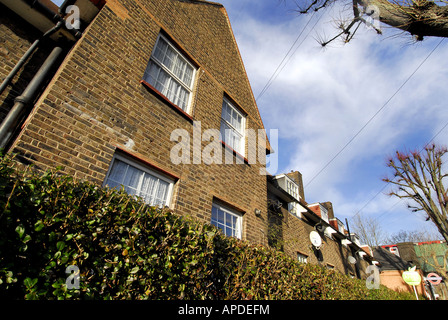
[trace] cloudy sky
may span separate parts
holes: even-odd
[[[380,180],[390,173],[385,164],[387,159],[395,150],[420,149],[437,134],[435,143],[447,145],[448,128],[439,132],[448,123],[448,93],[445,89],[448,78],[448,66],[443,62],[448,53],[448,40],[441,43],[439,38],[428,38],[419,43],[413,42],[411,37],[381,25],[383,36],[362,25],[353,41],[345,45],[335,42],[323,50],[315,39],[336,35],[335,24],[344,13],[344,8],[339,6],[311,15],[302,16],[294,12],[293,0],[215,0],[225,5],[266,130],[278,128],[279,138],[277,151],[278,169],[273,175],[298,169],[303,175],[307,203],[331,201],[337,217],[344,222],[357,214],[377,218],[386,232],[392,234],[401,230],[432,229],[422,213],[411,213],[406,207],[406,202],[384,194],[392,188]]]
[[[401,230],[431,229],[430,222],[425,222],[426,215],[411,213],[406,207],[406,201],[384,195],[392,186],[385,186],[381,179],[391,173],[384,163],[396,150],[421,149],[448,123],[447,92],[448,65],[442,62],[448,51],[448,43],[437,38],[428,38],[419,43],[413,42],[411,37],[381,25],[383,35],[379,36],[376,32],[363,26],[359,30],[355,39],[346,45],[336,42],[323,50],[316,40],[323,36],[330,37],[336,34],[334,25],[345,8],[338,7],[312,15],[300,16],[294,10],[293,1],[267,0],[221,0],[227,10],[265,127],[279,130],[279,144],[278,149],[279,167],[277,173],[299,170],[303,175],[305,187],[305,198],[308,203],[329,201],[333,203],[336,216],[344,222],[356,214],[377,218],[386,232],[392,234]],[[437,135],[435,143],[447,144],[448,127]],[[276,74],[267,90],[260,94],[280,64],[281,72]]]

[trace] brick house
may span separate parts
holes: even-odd
[[[445,241],[441,240],[433,240],[435,241],[404,242],[393,244],[387,244],[380,247],[386,251],[399,257],[409,265],[406,266],[416,266],[425,281],[424,282],[427,292],[433,295],[437,294],[439,299],[448,300],[448,290],[446,278],[446,275],[448,271],[448,247]],[[434,285],[429,281],[425,280],[429,273],[435,273],[442,278],[441,283]]]
[[[255,243],[274,246],[300,261],[321,264],[353,277],[366,278],[365,269],[372,261],[368,250],[364,251],[354,239],[347,236],[343,223],[335,217],[331,202],[307,204],[299,171],[273,177],[264,173],[263,157],[271,151],[265,135],[255,134],[264,128],[225,9],[221,4],[199,0],[70,0],[58,9],[47,0],[0,0],[1,33],[0,52],[5,63],[0,67],[0,79],[11,79],[2,90],[0,97],[0,144],[24,163],[32,163],[41,170],[63,166],[63,172],[105,186],[124,186],[129,193],[141,195],[149,204],[169,207],[177,213],[192,216],[203,222],[216,224],[228,235]],[[73,4],[80,8],[80,29],[69,29],[63,18],[65,5]],[[21,98],[47,63],[51,64],[35,91],[26,99]],[[37,47],[27,59],[20,59],[41,35],[45,34]],[[14,76],[10,73],[21,60],[26,61]],[[310,234],[321,241],[318,247],[313,243]],[[14,117],[16,107],[22,107],[23,113]]]
[[[393,290],[400,292],[400,291],[413,293],[414,289],[403,280],[403,274],[407,269],[413,265],[409,262],[404,260],[397,254],[380,246],[375,248],[373,253],[376,261],[377,261],[380,272],[380,278],[381,284]],[[420,295],[429,296],[425,287],[425,281],[421,281],[420,285],[415,286],[417,293]],[[421,268],[417,270],[417,271],[422,279],[424,278]]]
[[[267,244],[267,188],[265,175],[260,174],[264,161],[248,161],[256,155],[269,153],[269,143],[265,137],[250,135],[247,129],[257,132],[264,128],[225,9],[221,4],[197,0],[77,0],[67,2],[80,7],[81,23],[79,33],[63,24],[35,53],[22,69],[28,71],[26,77],[21,70],[7,86],[1,97],[3,120],[0,137],[8,151],[17,154],[20,161],[33,164],[43,170],[63,165],[63,172],[102,185],[114,186],[123,185],[128,192],[140,195],[150,204],[169,207],[175,211],[218,226],[227,234],[256,243]],[[53,19],[56,9],[47,1],[37,1],[32,9],[28,0],[1,0],[2,38],[0,52],[6,62],[0,70],[3,81],[32,42],[62,18]],[[58,62],[53,71],[26,105],[16,98],[29,83],[45,58],[54,52],[58,46],[62,47]],[[24,116],[10,120],[16,104],[25,108]],[[30,73],[30,62],[35,66]],[[260,154],[257,147],[264,148]]]
[[[286,174],[281,174],[274,176],[267,176],[268,190],[268,198],[269,244],[304,263],[320,264],[325,267],[336,270],[349,276],[364,279],[370,274],[366,272],[367,267],[374,262],[371,250],[366,246],[361,245],[355,234],[349,234],[342,222],[334,216],[333,205],[329,202],[308,204],[305,199],[301,173],[296,171]]]

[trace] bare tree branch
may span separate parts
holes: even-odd
[[[425,211],[428,216],[437,227],[442,236],[448,241],[448,228],[447,209],[448,201],[447,192],[442,179],[447,175],[442,173],[443,157],[448,151],[446,148],[437,147],[433,144],[425,148],[425,155],[423,156],[417,151],[406,153],[396,152],[395,158],[389,159],[387,166],[392,169],[394,177],[382,179],[389,183],[399,188],[390,192],[389,195],[412,200],[413,205],[408,204],[408,208],[414,212]]]
[[[345,43],[351,40],[359,27],[358,23],[366,23],[365,16],[374,18],[384,24],[394,28],[402,30],[410,34],[420,41],[427,36],[448,37],[448,7],[445,0],[351,0],[350,2],[347,0],[297,0],[296,2],[299,8],[298,13],[305,14],[318,11],[329,7],[337,2],[342,2],[351,5],[353,9],[352,12],[351,24],[341,32],[327,41],[323,42],[323,46],[342,36]],[[381,34],[381,29],[373,26],[377,33]]]
[[[371,217],[356,215],[353,221],[353,228],[355,233],[360,237],[360,241],[364,244],[366,244],[371,247],[375,247],[383,244],[387,241],[387,237],[380,224],[377,219]]]

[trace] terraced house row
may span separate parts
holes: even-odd
[[[0,69],[1,85],[0,108],[0,147],[17,155],[18,161],[45,170],[62,165],[64,173],[92,181],[102,186],[124,186],[127,192],[141,196],[150,205],[167,206],[179,214],[192,216],[205,223],[213,223],[226,234],[253,243],[276,247],[304,263],[319,263],[354,277],[366,278],[366,267],[373,263],[371,249],[362,247],[345,229],[344,224],[335,217],[330,202],[307,204],[299,171],[281,175],[271,175],[265,171],[266,154],[276,154],[267,137],[225,8],[221,4],[198,0],[67,0],[59,8],[47,0],[0,0],[1,24],[0,54],[2,58]]]

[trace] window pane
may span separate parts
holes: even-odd
[[[166,92],[163,92],[170,101],[177,105],[178,103],[177,99],[176,98],[176,92],[178,88],[179,85],[174,81],[172,80],[166,88]]]
[[[176,60],[176,62],[173,69],[173,72],[179,79],[183,80],[184,70],[185,70],[186,62],[182,60],[182,59],[178,57]]]
[[[167,95],[167,90],[169,83],[170,77],[165,71],[155,64],[151,63],[149,67],[149,72],[145,73],[146,77],[145,80],[157,90],[162,93],[162,94]]]
[[[142,172],[139,170],[131,166],[129,166],[127,170],[125,178],[123,182],[123,184],[125,187],[126,192],[130,194],[138,194],[138,188],[141,176],[142,176]]]
[[[167,200],[169,196],[169,192],[171,183],[147,172],[137,168],[120,160],[114,159],[113,166],[110,171],[109,176],[106,181],[106,185],[112,188],[122,185],[124,186],[126,192],[130,194],[142,197],[145,202],[151,205],[159,205],[163,206],[167,204]]]
[[[212,209],[212,222],[215,221],[217,221],[218,217],[218,211],[217,213],[218,209],[217,208],[213,206]]]
[[[168,47],[162,61],[163,65],[167,67],[167,69],[172,71],[172,69],[173,69],[176,57],[176,53],[169,47]]]
[[[236,129],[240,131],[241,133],[242,127],[242,117],[239,115],[237,115],[237,120],[235,125]]]
[[[236,216],[231,215],[231,224],[233,228],[236,228],[236,224],[237,218]]]
[[[231,118],[231,122],[232,126],[236,128],[237,129],[238,129],[237,126],[237,119],[238,115],[235,110],[232,109]]]
[[[187,86],[191,88],[192,82],[193,73],[194,69],[190,66],[187,64],[185,68],[185,71],[183,79],[182,79]]]
[[[195,69],[182,55],[175,50],[173,46],[162,37],[159,37],[156,47],[143,76],[144,80],[154,87],[158,91],[164,95],[173,103],[181,108],[182,110],[187,111],[192,87],[193,77]]]
[[[241,144],[241,137],[240,137],[234,133],[233,134],[233,149],[239,152],[241,152],[241,146],[240,148]]]
[[[154,195],[153,197],[155,186],[157,180],[156,178],[146,173],[144,177],[141,190],[140,195],[144,200],[147,204],[148,203],[152,204],[154,201]]]
[[[112,168],[110,172],[108,180],[108,184],[110,185],[109,181],[110,182],[115,182],[115,184],[121,184],[124,179],[124,178],[128,165],[123,162],[119,160],[115,160]]]
[[[221,125],[221,134],[224,142],[225,142],[230,145],[232,144],[231,139],[231,135],[232,131],[228,125],[224,122],[222,122]]]
[[[154,55],[158,60],[163,61],[168,45],[163,38],[159,38],[156,49],[155,50]]]
[[[222,122],[221,125],[221,135],[223,139],[223,141],[235,150],[241,153],[243,153],[242,146],[242,138],[236,131],[231,128],[224,122]]]
[[[169,184],[166,182],[159,179],[158,182],[159,182],[158,185],[157,191],[155,194],[155,196],[154,205],[159,206],[164,206],[166,203],[167,195]]]
[[[214,205],[212,208],[211,223],[221,229],[226,236],[236,237],[240,238],[241,235],[239,221],[240,217],[236,214],[233,214],[223,210]]]
[[[114,181],[115,180],[108,179],[106,185],[111,188],[121,189],[122,183]]]
[[[218,210],[218,223],[224,225],[225,223],[225,215],[224,211],[220,210]]]
[[[234,235],[233,231],[231,227],[226,227],[225,230],[225,234],[226,236],[230,236],[230,237],[234,236]]]
[[[151,62],[149,66],[145,72],[144,79],[146,81],[155,87],[155,85],[159,76],[159,73],[161,69],[157,64]]]
[[[186,110],[187,106],[188,106],[189,92],[185,89],[182,87],[179,88],[178,101],[178,105],[181,109]]]
[[[230,107],[229,107],[227,103],[225,103],[224,115],[224,119],[229,123],[231,123],[231,111],[232,111]]]
[[[234,107],[224,100],[223,103],[222,115],[221,126],[221,134],[224,142],[239,153],[244,154],[244,127],[243,129],[244,118]]]

